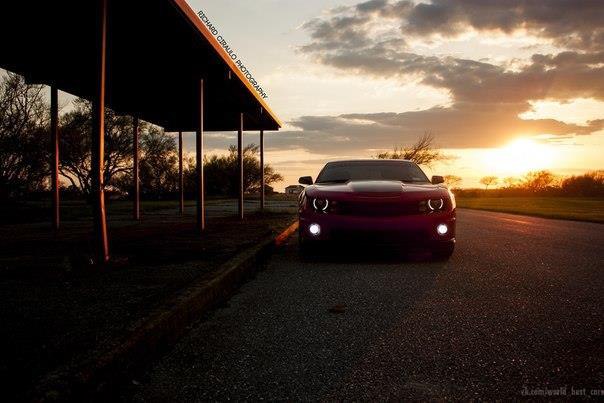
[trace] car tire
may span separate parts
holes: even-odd
[[[441,261],[445,261],[449,259],[452,255],[454,251],[455,247],[455,246],[456,245],[454,243],[443,245],[436,247],[435,246],[432,250],[432,255],[435,260]]]

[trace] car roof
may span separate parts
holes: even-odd
[[[335,164],[356,163],[360,163],[373,162],[378,163],[389,162],[393,163],[408,162],[413,162],[413,161],[405,159],[352,159],[350,160],[336,160],[327,162],[327,164]]]

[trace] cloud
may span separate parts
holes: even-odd
[[[346,9],[325,19],[314,19],[303,25],[311,34],[311,43],[301,47],[300,51],[310,55],[320,63],[353,73],[406,80],[410,77],[418,77],[421,83],[450,91],[455,101],[494,102],[521,102],[540,99],[570,99],[578,97],[604,99],[604,43],[597,42],[603,38],[604,4],[594,7],[592,2],[572,2],[574,11],[563,14],[568,2],[548,2],[557,12],[552,10],[537,17],[537,11],[544,9],[535,2],[518,2],[515,8],[510,2],[478,1],[435,1],[412,6],[407,2],[396,3],[373,0]],[[464,29],[499,30],[509,32],[522,28],[556,40],[585,46],[551,55],[535,54],[521,69],[512,71],[503,66],[480,61],[443,56],[433,56],[414,53],[408,48],[403,31],[409,35],[448,34],[462,34],[462,25]],[[389,31],[377,36],[373,35],[372,26],[384,26],[384,21],[399,18],[404,29],[395,36]],[[602,16],[597,23],[589,11],[593,14]],[[557,37],[553,35],[557,26],[560,30]],[[588,51],[594,47],[603,48],[594,52]],[[585,22],[574,20],[586,17]],[[477,12],[484,9],[486,15]],[[581,3],[587,3],[582,9]]]
[[[403,83],[413,80],[425,85],[447,91],[452,99],[451,105],[412,112],[329,116],[307,116],[294,120],[292,124],[302,129],[304,135],[296,134],[292,141],[303,137],[310,148],[327,147],[330,136],[349,139],[348,144],[341,142],[336,146],[352,149],[382,148],[407,142],[426,130],[432,130],[445,147],[483,147],[496,146],[515,136],[545,133],[560,136],[590,134],[603,128],[603,120],[594,120],[584,125],[571,124],[553,119],[523,119],[518,116],[531,109],[531,102],[541,100],[567,101],[577,98],[604,99],[604,4],[598,1],[578,0],[527,1],[465,0],[433,0],[423,3],[404,1],[373,0],[333,10],[325,16],[308,21],[303,27],[310,35],[310,42],[298,49],[317,62],[351,74],[391,79]],[[435,38],[442,41],[471,32],[510,34],[524,32],[549,41],[560,49],[558,54],[535,54],[516,68],[510,69],[510,63],[494,64],[487,61],[443,55],[432,55],[417,51],[410,43],[429,42]]]
[[[394,20],[402,36],[417,37],[427,40],[431,37],[455,37],[471,31],[511,34],[520,31],[549,40],[561,47],[572,49],[591,50],[604,50],[604,9],[600,0],[545,0],[541,1],[527,0],[433,0],[425,2],[373,0],[360,3],[354,6],[342,7],[333,10],[329,18],[325,19],[317,18],[308,22],[304,28],[312,30],[313,38],[323,40],[336,37],[344,26],[347,32],[354,32],[356,36],[362,36],[367,29],[372,18],[378,18],[381,22]]]
[[[347,114],[335,117],[331,116],[310,116],[302,117],[289,123],[303,130],[296,132],[284,132],[270,140],[273,147],[303,147],[315,152],[335,153],[340,152],[364,154],[369,150],[391,149],[394,145],[411,144],[426,130],[431,131],[435,136],[439,145],[451,148],[494,147],[520,135],[530,136],[545,133],[558,136],[579,135],[587,134],[604,129],[604,120],[591,121],[584,125],[571,124],[552,119],[521,119],[516,115],[525,107],[516,104],[500,105],[495,109],[490,105],[479,106],[471,103],[459,103],[451,107],[434,107],[426,110],[396,113]],[[345,137],[349,140],[345,142],[335,142],[333,137]]]
[[[402,31],[410,35],[421,36],[431,35],[456,36],[473,29],[477,31],[496,31],[508,34],[521,30],[526,31],[534,35],[551,40],[559,46],[587,50],[604,49],[604,9],[600,1],[588,0],[551,0],[543,1],[521,0],[433,0],[428,3],[418,3],[405,15],[400,13]]]

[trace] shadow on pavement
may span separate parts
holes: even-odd
[[[261,272],[224,306],[202,321],[165,357],[141,380],[141,384],[126,391],[138,401],[158,399],[185,401],[224,400],[283,400],[285,396],[291,400],[338,400],[338,396],[355,397],[344,392],[352,387],[349,382],[360,368],[366,368],[374,351],[385,342],[399,344],[406,341],[397,337],[397,329],[406,328],[406,321],[434,288],[439,274],[447,270],[446,263],[431,261],[429,252],[394,249],[375,245],[337,245],[307,257],[310,261],[300,258],[297,237],[293,236],[270,260],[265,271]]]
[[[300,259],[306,262],[347,263],[423,263],[438,266],[446,265],[447,261],[439,261],[434,258],[430,250],[426,247],[411,245],[380,244],[378,243],[365,242],[363,243],[331,243],[323,245],[319,245],[308,248],[298,247],[298,252]]]

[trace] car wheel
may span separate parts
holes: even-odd
[[[444,261],[448,260],[452,255],[454,251],[455,245],[453,244],[446,244],[448,245],[437,246],[439,247],[434,247],[432,250],[432,255],[435,260]]]

